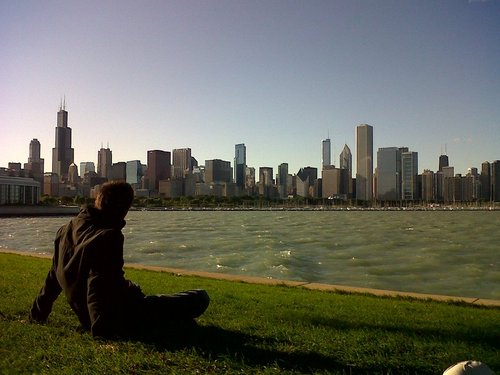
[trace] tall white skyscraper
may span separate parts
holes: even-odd
[[[371,201],[373,198],[373,127],[366,124],[362,124],[356,127],[356,199],[364,201]]]
[[[328,138],[322,141],[322,169],[326,166],[332,165],[331,160],[331,142],[329,138]]]

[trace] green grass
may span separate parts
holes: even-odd
[[[146,293],[168,293],[198,287],[204,288],[210,293],[212,301],[208,311],[198,320],[199,326],[184,334],[169,332],[135,341],[100,341],[78,331],[78,322],[62,295],[58,300],[46,326],[26,322],[29,308],[43,281],[50,264],[50,260],[0,253],[0,374],[46,373],[51,374],[109,374],[113,373],[136,374],[158,373],[187,374],[255,373],[260,374],[295,373],[367,374],[440,374],[450,365],[463,360],[474,359],[487,363],[495,372],[500,371],[500,309],[430,301],[325,292],[281,286],[269,286],[174,275],[166,273],[127,269],[127,277],[139,283]]]

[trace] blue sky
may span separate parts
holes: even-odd
[[[27,162],[30,140],[37,137],[41,142],[46,171],[50,171],[57,113],[61,99],[65,95],[77,165],[83,161],[96,161],[98,148],[109,143],[114,162],[138,159],[145,163],[147,150],[190,147],[200,164],[215,158],[233,161],[235,143],[246,143],[248,166],[276,166],[287,161],[291,174],[306,166],[321,167],[321,140],[330,135],[333,151],[332,160],[336,162],[345,142],[352,150],[355,164],[355,127],[363,122],[374,126],[374,155],[379,147],[405,146],[419,153],[419,169],[437,170],[439,155],[446,150],[456,173],[466,173],[468,167],[480,167],[482,161],[500,160],[500,0],[418,0],[240,1],[236,0],[170,1],[0,1],[0,128],[1,132],[0,167],[11,161]]]

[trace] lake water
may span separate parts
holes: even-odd
[[[128,214],[126,226],[123,231],[125,236],[124,261],[150,265],[282,279],[456,296],[500,299],[500,211],[251,211],[135,211]],[[0,218],[0,247],[36,253],[52,253],[52,245],[55,232],[69,217],[38,217],[34,218]]]

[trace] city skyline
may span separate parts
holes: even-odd
[[[91,196],[102,182],[110,180],[122,180],[131,183],[135,191],[144,196],[151,194],[172,197],[180,196],[211,195],[231,197],[244,193],[268,198],[279,197],[283,199],[293,196],[348,200],[353,198],[365,202],[417,202],[423,199],[427,202],[500,201],[499,178],[500,160],[482,162],[480,175],[476,167],[470,168],[467,175],[455,174],[453,166],[449,166],[448,155],[439,156],[439,172],[426,169],[420,175],[418,167],[418,152],[410,151],[408,147],[395,147],[379,148],[376,168],[373,163],[373,126],[366,124],[356,126],[356,178],[352,180],[352,155],[347,143],[339,156],[340,169],[331,164],[330,138],[321,141],[322,163],[318,180],[318,168],[309,166],[301,168],[296,174],[288,174],[288,163],[279,164],[275,180],[272,167],[259,167],[259,179],[256,185],[255,168],[246,165],[246,144],[236,144],[234,163],[219,159],[206,160],[201,172],[198,168],[198,162],[191,154],[191,148],[164,150],[147,150],[147,165],[142,164],[140,160],[112,162],[112,149],[102,147],[98,152],[97,173],[93,162],[80,162],[82,170],[88,169],[93,173],[80,177],[73,155],[71,129],[68,125],[68,112],[62,103],[57,116],[53,154],[52,171],[44,175],[43,165],[44,159],[40,158],[41,143],[35,138],[30,141],[28,163],[9,163],[8,168],[1,168],[2,176],[12,177],[2,180],[2,202],[15,202],[18,197],[23,202],[36,202],[42,192],[50,196]],[[66,173],[62,166],[68,166]]]
[[[126,162],[137,161],[146,165],[152,153],[158,152],[171,155],[170,161],[173,175],[177,174],[173,156],[182,154],[184,161],[181,163],[179,158],[179,166],[186,164],[181,170],[192,170],[191,162],[191,147],[168,150],[146,150],[146,158],[117,160],[113,161],[112,150],[108,144],[106,148],[101,144],[100,149],[97,150],[97,159],[93,160],[79,161],[73,159],[74,148],[67,146],[72,146],[72,130],[68,123],[68,112],[65,104],[61,104],[59,108],[55,130],[55,146],[52,150],[52,170],[47,170],[43,172],[51,172],[63,177],[67,176],[68,172],[61,171],[60,164],[68,165],[75,164],[77,168],[79,177],[84,175],[80,170],[82,165],[90,163],[97,166],[97,174],[101,177],[111,178],[111,168],[113,164]],[[348,144],[344,144],[343,149],[338,155],[338,159],[332,154],[330,138],[323,139],[318,147],[321,153],[320,165],[302,165],[296,172],[290,171],[292,175],[299,173],[302,168],[307,167],[317,168],[320,172],[325,166],[334,166],[349,169],[353,178],[358,177],[358,170],[361,166],[363,175],[369,171],[371,181],[376,170],[380,152],[389,149],[396,149],[408,151],[408,147],[391,147],[383,146],[375,150],[373,145],[374,129],[370,124],[360,124],[355,127],[356,139],[354,146],[356,154],[363,154],[362,160],[368,159],[368,164],[364,166],[367,162],[365,161],[353,168]],[[234,175],[233,180],[237,183],[236,165],[242,165],[246,167],[261,168],[268,164],[256,166],[246,164],[246,143],[235,144],[235,156],[233,160],[224,160],[217,156],[212,159],[198,160],[194,154],[192,157],[201,165],[210,160],[222,160],[230,163]],[[428,170],[434,172],[441,171],[443,166],[453,169],[452,177],[455,173],[463,175],[467,172],[456,172],[454,166],[449,164],[448,154],[440,154],[436,162],[438,166],[435,170],[431,168],[416,169],[417,174],[422,174]],[[44,158],[40,158],[42,147],[38,139],[34,138],[29,142],[29,151],[27,159],[29,164],[32,158],[34,147],[38,159],[42,160],[42,166]],[[5,168],[10,163],[26,164],[24,160],[12,160],[4,166],[0,164],[0,168]],[[373,183],[369,182],[365,195],[370,191],[373,191]],[[346,150],[349,154],[350,169],[345,159]],[[419,155],[418,151],[413,152],[418,165]],[[279,169],[282,164],[289,164],[284,161],[277,166],[270,167]],[[500,158],[494,158],[481,162],[493,162]],[[467,167],[480,169],[482,165]],[[359,141],[359,134],[362,134],[360,145]],[[338,164],[333,164],[333,160],[338,160]],[[325,164],[326,160],[332,164]],[[180,172],[179,177],[185,173]],[[369,134],[365,133],[368,128]],[[65,131],[61,135],[61,130]],[[368,151],[363,150],[368,147]]]
[[[446,153],[456,173],[465,174],[470,167],[479,168],[482,162],[497,160],[500,141],[500,91],[499,1],[471,1],[407,2],[318,1],[313,3],[206,1],[176,1],[142,4],[126,0],[117,5],[98,2],[39,3],[34,1],[5,3],[0,18],[0,41],[4,68],[0,72],[0,125],[1,129],[0,166],[6,166],[10,162],[25,162],[29,141],[35,138],[40,141],[47,170],[51,159],[55,105],[66,96],[76,162],[94,161],[101,144],[109,144],[114,160],[144,160],[149,149],[170,150],[189,147],[200,162],[217,158],[234,161],[234,144],[246,144],[246,165],[276,167],[287,162],[291,173],[305,166],[321,167],[321,139],[331,138],[332,160],[337,160],[345,143],[353,150],[353,166],[356,162],[354,127],[367,122],[374,127],[374,166],[378,147],[407,147],[419,153],[419,173],[426,169],[437,171],[439,155]]]

